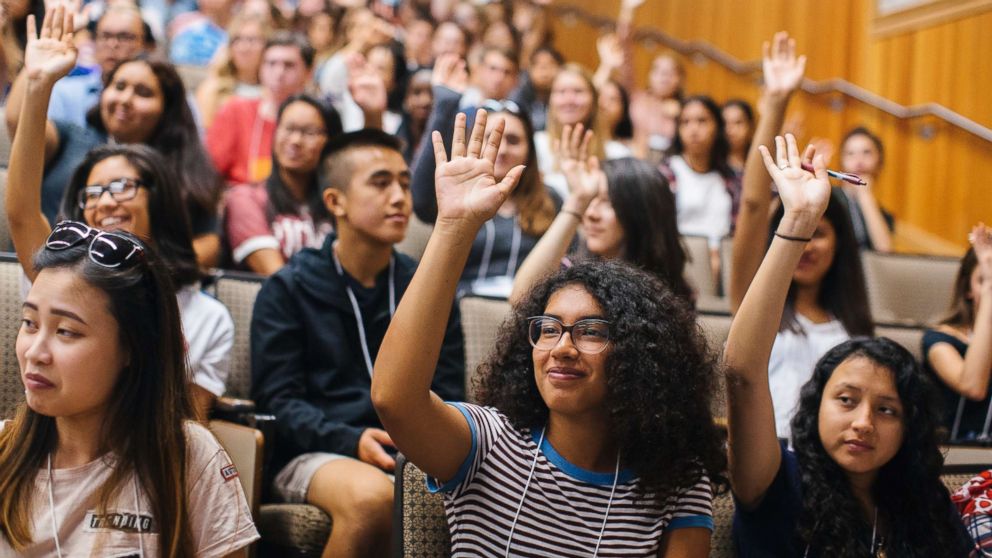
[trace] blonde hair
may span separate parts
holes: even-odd
[[[592,152],[602,160],[605,160],[605,143],[611,136],[607,131],[598,110],[599,93],[594,83],[592,75],[585,67],[574,63],[567,63],[561,68],[554,81],[558,80],[563,74],[571,74],[580,77],[591,93],[592,97],[589,113],[582,123],[586,128],[595,132],[595,141]],[[563,127],[558,118],[553,104],[549,103],[546,128],[549,139],[553,144],[555,140],[560,139]],[[554,169],[558,168],[557,154],[555,154]]]
[[[205,124],[211,122],[218,109],[229,97],[233,96],[239,84],[237,70],[230,52],[231,40],[244,28],[252,24],[257,24],[261,30],[263,42],[268,40],[273,31],[270,19],[254,14],[237,14],[227,27],[228,43],[210,67],[208,77],[204,84],[213,87],[212,97],[209,102],[204,106],[199,107]]]

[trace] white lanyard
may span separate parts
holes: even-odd
[[[373,364],[367,342],[364,326],[364,321],[356,296],[345,278],[344,271],[336,254],[335,250],[336,244],[336,240],[331,249],[332,255],[336,270],[343,282],[348,296],[355,314],[360,342],[362,347],[363,355],[370,378],[373,373]],[[389,295],[390,317],[394,316],[396,307],[395,294],[395,258],[391,255],[389,265]]]
[[[477,279],[484,280],[487,278],[487,274],[494,248],[496,234],[495,227],[494,218],[485,223],[485,231],[486,235],[483,253],[480,264]],[[521,230],[517,221],[517,215],[513,215],[513,228],[510,253],[505,276],[512,278],[515,274],[521,241]]]

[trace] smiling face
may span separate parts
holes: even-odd
[[[830,221],[822,217],[815,231],[811,241],[807,243],[793,276],[793,281],[802,286],[814,286],[824,279],[832,264],[836,253],[837,239],[836,230]]]
[[[107,132],[112,138],[121,143],[143,143],[156,131],[164,110],[165,101],[160,82],[149,65],[141,61],[135,61],[121,64],[100,96],[100,115]]]
[[[23,306],[22,321],[16,340],[16,352],[28,406],[37,413],[51,417],[76,418],[87,416],[101,416],[106,410],[117,382],[128,359],[120,342],[118,323],[109,310],[110,302],[106,293],[90,285],[72,269],[43,269],[35,280]]]
[[[329,188],[324,192],[325,204],[335,217],[341,237],[352,234],[378,244],[391,245],[403,240],[412,209],[412,199],[410,191],[410,172],[402,156],[398,151],[377,146],[352,148],[344,154],[351,169],[351,180],[345,189]]]
[[[151,239],[151,222],[149,212],[149,193],[147,187],[142,186],[137,188],[134,198],[121,201],[115,200],[109,192],[103,192],[100,198],[83,209],[83,218],[88,225],[103,230],[123,230],[134,234],[143,239]],[[141,180],[140,174],[124,157],[119,155],[106,158],[94,165],[87,179],[86,185],[105,185],[122,178]]]
[[[581,352],[576,348],[571,333],[563,335],[554,348],[549,350],[533,348],[532,354],[536,384],[543,400],[552,414],[576,415],[599,412],[603,409],[607,393],[606,362],[611,350],[611,345],[600,353],[590,354]],[[594,297],[582,285],[566,285],[551,295],[545,308],[544,315],[556,318],[567,326],[583,319],[607,319],[604,311]]]
[[[594,109],[594,93],[590,86],[582,76],[573,71],[564,70],[559,72],[553,83],[549,103],[551,108],[560,125],[574,125],[580,122],[586,122]]]
[[[244,79],[245,76],[253,76],[250,83],[257,83],[260,64],[265,41],[262,25],[256,21],[250,21],[245,24],[230,37],[230,55],[233,65],[237,69],[238,77]]]
[[[860,477],[871,482],[880,468],[887,463],[898,453],[904,438],[903,408],[892,371],[863,356],[852,356],[839,364],[824,387],[818,417],[818,433],[826,453],[854,480]]]
[[[320,114],[316,108],[303,100],[292,103],[284,109],[277,125],[274,137],[274,153],[281,169],[288,172],[301,174],[314,173],[319,163],[321,153],[328,140],[327,132]]]
[[[617,217],[609,196],[608,188],[604,183],[599,193],[589,206],[583,216],[583,231],[585,235],[587,248],[592,253],[605,258],[620,258],[625,244],[625,232]]]

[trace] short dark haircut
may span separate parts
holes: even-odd
[[[505,48],[490,45],[483,47],[480,60],[484,60],[486,56],[492,53],[496,53],[510,61],[515,68],[519,69],[520,65],[519,62],[519,58],[516,52]]]
[[[150,25],[144,18],[138,9],[134,8],[135,14],[141,22],[143,35],[141,37],[144,47],[149,50],[153,50],[157,45],[157,41]],[[93,37],[96,36],[99,23],[103,18],[112,13],[116,13],[132,9],[128,6],[124,6],[123,10],[119,9],[115,6],[104,10],[101,14],[99,18],[89,21],[86,27]]]
[[[316,52],[304,35],[298,32],[283,30],[279,30],[274,33],[266,42],[263,53],[273,47],[282,46],[294,47],[298,49],[307,69],[313,68]]]
[[[321,165],[320,192],[332,187],[343,191],[351,181],[353,169],[347,156],[349,152],[357,149],[375,147],[394,151],[402,156],[402,143],[400,139],[379,129],[368,128],[343,134],[335,138],[331,138],[325,148],[325,152]]]
[[[559,66],[565,65],[565,58],[559,51],[549,44],[544,44],[535,49],[530,56],[530,61],[533,65],[534,61],[539,54],[544,53],[552,57]]]

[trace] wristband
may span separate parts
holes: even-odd
[[[812,240],[812,237],[808,238],[797,237],[793,236],[784,235],[776,231],[774,232],[774,236],[790,241],[803,242],[808,242]]]
[[[579,212],[571,210],[563,209],[559,212],[573,216],[581,222],[583,218],[581,214]]]

